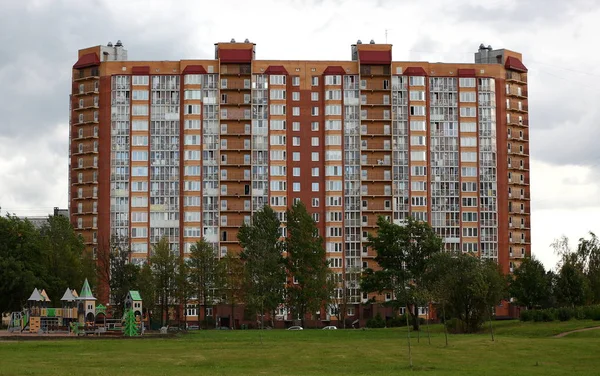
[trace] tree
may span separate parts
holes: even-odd
[[[224,298],[224,301],[230,305],[231,311],[231,328],[235,330],[235,306],[244,299],[244,265],[240,258],[228,252],[227,255],[221,258],[219,264],[220,286],[219,286],[221,294]]]
[[[261,315],[261,328],[264,328],[264,313],[276,310],[282,302],[284,297],[286,277],[282,255],[283,245],[280,240],[281,234],[281,224],[274,210],[269,206],[265,206],[254,213],[250,224],[244,223],[238,233],[238,239],[243,249],[239,256],[244,261],[245,273],[244,280],[247,306],[250,311]]]
[[[59,298],[67,287],[71,288],[82,285],[85,278],[89,279],[94,286],[95,277],[94,268],[94,263],[90,254],[85,251],[85,246],[82,238],[76,234],[68,218],[61,216],[50,216],[47,222],[40,228],[39,232],[43,256],[42,263],[47,269],[46,278],[46,290],[49,296]],[[89,273],[87,276],[83,273]]]
[[[165,325],[169,323],[169,308],[174,297],[175,289],[177,261],[176,257],[170,249],[168,238],[164,237],[153,247],[153,255],[150,259],[154,276],[155,286],[157,291],[161,308],[161,316],[162,324]]]
[[[586,304],[589,294],[589,285],[584,273],[579,269],[576,263],[570,262],[563,263],[558,272],[557,277],[555,291],[558,304],[562,306],[568,306],[572,307]]]
[[[110,296],[117,317],[121,317],[124,313],[124,301],[129,291],[136,289],[140,269],[137,265],[130,263],[131,251],[128,238],[124,237],[112,237],[110,243],[108,252],[100,252],[106,262],[99,263],[101,269],[108,269],[108,283],[110,290]],[[104,275],[100,269],[100,276],[104,279]]]
[[[218,263],[213,246],[202,239],[192,245],[188,262],[190,276],[190,280],[192,288],[197,294],[197,298],[200,304],[203,308],[204,320],[206,321],[208,308],[212,307],[215,302],[215,293],[218,286]]]
[[[156,280],[152,268],[147,262],[141,268],[138,276],[137,283],[137,288],[144,302],[143,306],[148,318],[151,325],[153,317],[156,314],[155,309],[159,294],[157,293]]]
[[[469,254],[460,254],[454,255],[445,253],[441,253],[433,256],[428,263],[427,271],[424,277],[435,299],[447,314],[445,318],[451,317],[458,319],[459,331],[466,333],[472,333],[480,329],[485,320],[491,313],[492,308],[500,302],[506,295],[507,283],[499,265],[491,261],[483,261]]]
[[[378,254],[375,258],[381,270],[366,269],[361,282],[362,291],[375,292],[391,291],[393,293],[392,300],[390,304],[396,308],[406,305],[406,310],[411,313],[414,330],[419,330],[418,312],[412,312],[411,307],[416,311],[420,303],[424,302],[424,284],[423,277],[426,270],[428,259],[441,250],[442,246],[441,240],[427,223],[418,221],[409,216],[404,225],[397,225],[392,223],[380,216],[377,223],[378,227],[377,235],[368,234],[369,244]]]
[[[538,307],[542,307],[548,303],[550,294],[548,279],[543,264],[535,258],[527,258],[521,264],[513,273],[509,291],[511,296],[515,299],[517,303],[530,309]]]
[[[287,228],[288,232],[284,247],[287,252],[286,265],[288,274],[292,280],[288,285],[287,292],[288,302],[294,313],[299,316],[303,326],[307,312],[313,314],[329,303],[332,295],[332,285],[330,281],[330,272],[322,237],[318,235],[316,224],[303,203],[299,201],[287,210]]]
[[[179,309],[177,309],[177,321],[181,327],[180,318],[183,315],[184,328],[187,328],[187,305],[190,297],[193,291],[193,287],[191,282],[191,278],[189,265],[185,262],[183,258],[179,258],[175,277],[176,291],[176,298],[179,305]]]

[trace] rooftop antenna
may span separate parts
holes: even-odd
[[[387,45],[388,41],[388,29],[385,29],[385,42]]]

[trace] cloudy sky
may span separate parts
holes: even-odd
[[[600,214],[600,148],[597,144],[600,134],[600,56],[594,35],[600,35],[600,0],[426,0],[416,1],[394,0],[282,0],[209,2],[205,1],[101,0],[0,0],[0,209],[22,215],[48,214],[54,206],[67,207],[68,101],[71,67],[77,59],[77,49],[122,40],[132,60],[178,60],[184,58],[213,58],[215,42],[248,38],[257,44],[257,59],[292,59],[345,60],[350,58],[350,45],[358,39],[386,42],[393,44],[393,60],[422,60],[450,62],[471,62],[479,43],[522,52],[529,72],[533,253],[549,267],[554,265],[555,258],[549,244],[560,235],[566,235],[574,241],[590,231],[600,232],[600,224],[596,221]]]

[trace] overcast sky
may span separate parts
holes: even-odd
[[[600,232],[597,220],[600,214],[600,148],[597,144],[600,134],[600,51],[595,47],[600,31],[600,0],[436,0],[406,1],[402,0],[242,1],[230,0],[222,2],[193,1],[112,0],[0,0],[0,196],[0,208],[21,215],[47,214],[56,206],[67,207],[68,103],[71,69],[77,58],[77,49],[122,40],[131,60],[177,60],[185,58],[214,58],[214,42],[249,39],[256,44],[256,59],[350,60],[350,45],[357,40],[383,42],[393,43],[393,59],[453,62],[473,62],[473,55],[480,43],[522,52],[524,64],[529,68],[529,91],[533,253],[550,268],[557,260],[549,246],[552,240],[564,234],[575,241],[590,231]]]

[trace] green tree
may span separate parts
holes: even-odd
[[[326,256],[323,239],[318,233],[315,222],[302,202],[298,200],[287,212],[287,237],[285,241],[285,249],[287,253],[286,263],[288,274],[292,280],[288,285],[287,292],[288,303],[295,315],[299,316],[304,327],[306,313],[312,314],[329,304],[333,291],[329,275],[331,274]]]
[[[211,244],[202,239],[192,245],[188,262],[190,277],[192,288],[197,294],[198,301],[203,308],[204,319],[206,322],[207,313],[207,309],[211,307],[215,304],[215,295],[219,277],[218,272],[218,261],[215,250]]]
[[[229,304],[231,312],[230,316],[231,322],[230,324],[232,329],[235,329],[235,306],[244,299],[244,265],[241,259],[230,252],[225,256],[219,261],[219,273],[221,282],[219,285],[220,293],[223,297],[223,301]]]
[[[407,311],[411,313],[413,329],[419,331],[419,323],[417,307],[425,301],[424,284],[423,278],[429,258],[440,251],[442,247],[442,241],[427,223],[418,221],[409,217],[404,225],[397,225],[392,223],[380,216],[377,223],[378,227],[377,235],[369,234],[369,246],[377,252],[375,259],[381,269],[376,271],[371,269],[366,269],[361,284],[362,291],[375,292],[391,291],[393,295],[390,304],[396,308],[406,305]]]
[[[44,259],[39,234],[31,222],[9,215],[0,218],[0,312],[5,312],[21,310],[25,305],[29,296],[35,287],[46,286],[44,282],[47,276],[48,269],[43,264]]]
[[[146,262],[141,268],[137,280],[137,288],[143,300],[143,306],[151,324],[153,319],[156,315],[156,303],[158,300],[158,295],[155,277],[151,266]]]
[[[238,239],[243,249],[239,256],[244,263],[245,274],[244,278],[246,303],[249,310],[261,316],[261,327],[264,327],[264,313],[274,311],[282,303],[284,298],[286,277],[282,254],[283,244],[280,240],[281,236],[280,222],[276,214],[270,206],[265,206],[254,213],[250,224],[243,224],[238,233]]]
[[[472,333],[480,329],[486,318],[490,317],[493,307],[499,303],[507,294],[507,286],[506,279],[498,265],[490,261],[483,261],[471,255],[465,254],[452,255],[444,253],[435,255],[429,260],[425,278],[437,302],[443,305],[443,309],[446,313],[446,318],[450,317],[458,319],[459,330],[466,333]]]
[[[572,307],[586,304],[590,293],[588,281],[585,275],[575,263],[571,262],[564,262],[560,268],[557,275],[555,290],[557,301],[559,305]]]
[[[150,259],[154,276],[155,286],[159,299],[162,324],[165,325],[169,323],[169,309],[175,294],[176,284],[176,272],[178,260],[171,250],[169,245],[168,238],[164,237],[153,247],[153,255]]]
[[[183,258],[179,258],[176,273],[176,290],[175,295],[179,306],[176,312],[177,316],[177,320],[181,327],[180,317],[183,316],[184,328],[187,328],[187,305],[190,297],[194,291],[192,286],[190,268],[187,262],[185,262]]]
[[[547,275],[543,265],[540,261],[534,258],[526,258],[514,272],[511,279],[509,291],[511,296],[515,299],[517,303],[530,309],[545,306],[549,300],[549,297],[551,293]]]
[[[73,288],[76,286],[81,286],[86,277],[93,282],[96,273],[85,276],[84,272],[93,270],[93,261],[90,254],[85,251],[85,246],[81,237],[76,234],[68,218],[61,216],[50,216],[47,223],[44,224],[39,231],[43,255],[42,264],[47,268],[45,288],[51,299],[59,299],[62,295],[67,287]]]
[[[109,266],[109,279],[110,295],[117,317],[121,317],[124,313],[124,301],[129,291],[135,290],[138,283],[140,268],[136,265],[131,263],[131,251],[128,237],[121,238],[113,237],[110,242],[109,252],[101,252],[102,256],[108,260],[108,263],[98,263]],[[99,274],[102,278],[103,274],[101,270]]]

